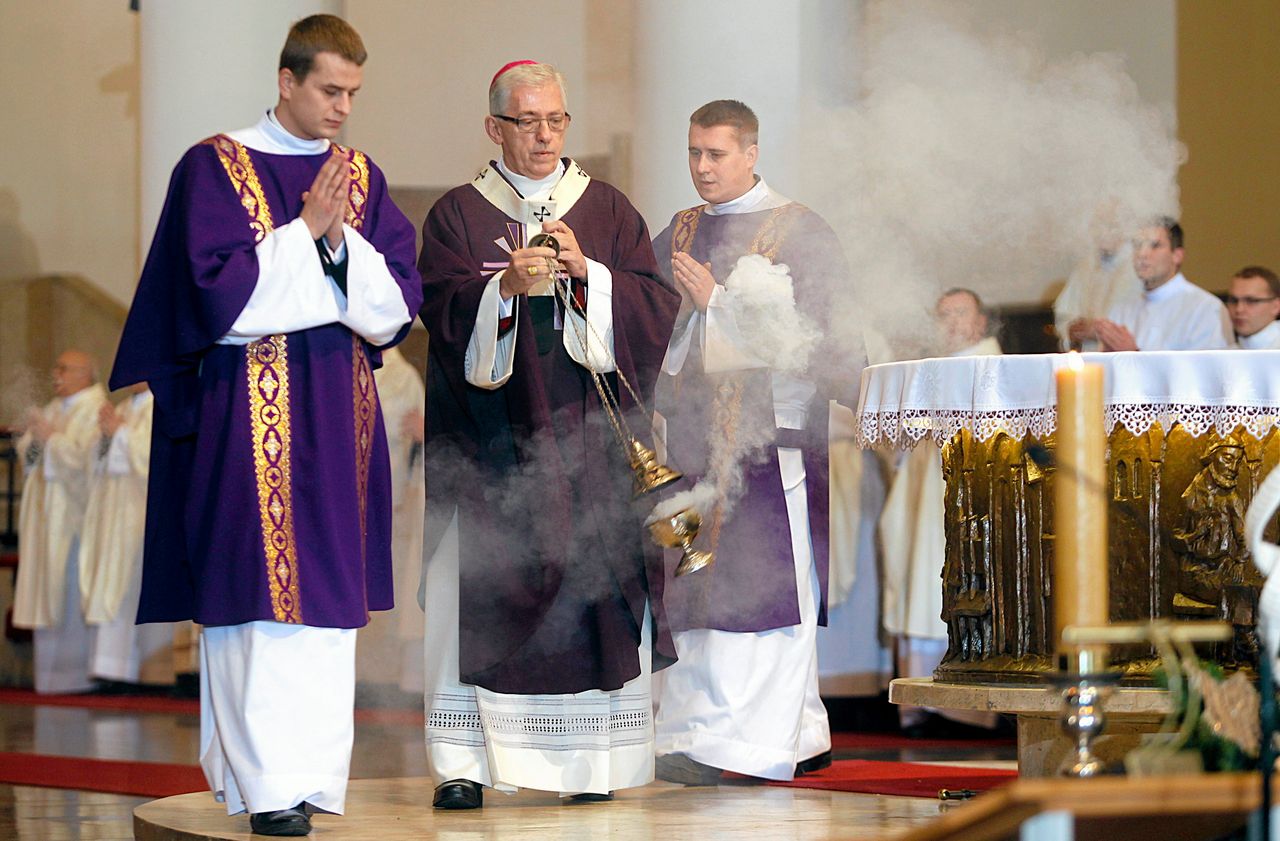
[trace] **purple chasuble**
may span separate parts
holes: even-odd
[[[435,204],[425,221],[420,265],[425,295],[421,316],[431,335],[427,381],[428,527],[428,552],[457,507],[460,548],[460,681],[507,694],[552,694],[617,689],[641,672],[637,653],[646,600],[652,613],[655,669],[674,661],[674,648],[661,606],[661,556],[643,540],[642,518],[648,504],[631,500],[631,472],[605,418],[589,372],[570,359],[559,332],[545,353],[539,353],[526,295],[515,299],[516,341],[513,375],[501,387],[487,391],[466,382],[463,362],[486,282],[509,261],[515,223],[469,184],[450,191]],[[613,343],[618,367],[648,405],[678,305],[678,294],[658,276],[644,220],[617,189],[594,179],[562,219],[573,231],[583,253],[612,270]],[[649,426],[613,373],[607,376],[637,435],[647,440]]]
[[[155,237],[124,329],[111,380],[112,389],[146,380],[156,396],[139,622],[193,621],[214,626],[261,620],[349,629],[367,624],[369,610],[392,607],[390,478],[385,433],[371,370],[380,363],[377,350],[340,323],[266,337],[246,345],[218,345],[247,304],[259,278],[256,244],[274,228],[298,218],[303,196],[329,154],[289,155],[258,152],[220,135],[190,148],[175,168]],[[347,222],[383,255],[411,314],[420,302],[420,284],[413,262],[414,228],[390,200],[384,175],[362,152],[343,149],[351,163]]]
[[[779,468],[778,446],[800,448],[804,464],[811,540],[821,596],[818,624],[825,625],[829,562],[828,399],[846,399],[857,381],[861,360],[846,366],[822,342],[810,357],[810,371],[803,375],[817,384],[817,394],[809,404],[805,430],[777,428],[774,444],[747,456],[743,465],[743,489],[725,517],[720,511],[702,512],[703,524],[694,547],[715,550],[715,565],[675,579],[674,571],[681,554],[667,550],[665,594],[668,614],[674,631],[704,628],[738,632],[756,632],[800,624],[789,520]],[[756,252],[790,268],[798,309],[822,329],[828,324],[828,295],[848,278],[847,263],[833,231],[817,214],[794,202],[777,209],[709,216],[701,207],[679,212],[653,245],[663,275],[670,277],[673,247],[710,266],[713,276],[723,283],[741,256]],[[699,341],[695,336],[678,375],[661,374],[656,407],[666,420],[668,462],[686,475],[673,489],[689,490],[706,469],[710,436],[731,435],[734,423],[750,424],[754,430],[775,424],[771,373],[768,368],[706,374]],[[718,405],[721,386],[741,397]]]

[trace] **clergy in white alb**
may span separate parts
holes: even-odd
[[[91,489],[82,532],[80,586],[85,621],[96,629],[90,663],[91,676],[99,680],[128,684],[172,684],[174,679],[174,626],[168,623],[136,624],[142,573],[142,557],[154,398],[144,383],[133,386],[118,408],[104,403],[99,418],[102,445],[97,448]]]
[[[1142,285],[1134,271],[1131,243],[1121,240],[1098,248],[1074,268],[1053,304],[1055,327],[1063,350],[1099,351],[1102,347],[1096,338],[1071,339],[1072,324],[1089,322],[1110,312],[1121,305],[1136,300],[1142,292]]]
[[[695,189],[706,203],[678,213],[653,244],[659,265],[683,293],[682,307],[664,362],[657,400],[668,458],[687,474],[681,486],[723,477],[718,441],[759,436],[768,443],[740,454],[742,493],[728,492],[706,512],[695,548],[716,552],[716,565],[679,577],[673,575],[680,553],[669,550],[664,588],[679,660],[663,674],[656,716],[658,777],[688,784],[712,783],[723,770],[781,781],[830,764],[830,734],[826,712],[818,693],[817,632],[825,624],[828,559],[828,415],[832,389],[811,373],[823,369],[856,379],[857,360],[837,366],[801,363],[794,355],[774,356],[803,332],[812,339],[812,359],[822,358],[828,296],[835,285],[848,283],[847,267],[833,231],[815,212],[774,192],[755,172],[759,123],[751,109],[736,100],[717,100],[700,107],[691,116],[688,139],[689,167]],[[759,346],[764,336],[750,333],[733,279],[742,258],[790,276],[791,295],[770,300],[771,330],[794,330],[771,347]]]
[[[1230,348],[1234,345],[1231,323],[1224,305],[1212,294],[1188,281],[1180,271],[1184,256],[1182,227],[1174,220],[1166,218],[1138,232],[1134,245],[1134,270],[1142,284],[1143,294],[1137,298],[1114,306],[1105,317],[1079,325],[1070,335],[1080,340],[1096,338],[1104,351],[1205,350]]]
[[[85,624],[80,598],[80,540],[89,493],[95,454],[99,444],[98,416],[107,401],[105,388],[98,383],[93,360],[81,350],[67,350],[58,357],[53,373],[55,397],[42,408],[29,411],[27,426],[16,447],[25,475],[19,519],[19,564],[15,587],[13,618],[14,626],[34,629],[35,689],[41,693],[84,692],[94,687],[88,670],[93,633]]]
[[[885,633],[894,640],[897,677],[931,677],[945,655],[948,642],[947,627],[943,620],[943,569],[945,557],[944,486],[940,449],[929,441],[922,441],[900,459],[878,527],[883,555],[882,621]],[[936,307],[944,351],[951,356],[999,355],[1002,351],[997,339],[988,335],[989,321],[979,297],[969,290],[956,289],[942,295]],[[967,723],[991,726],[995,720],[994,714],[938,710],[942,715]],[[898,708],[900,723],[905,729],[924,723],[927,709],[903,705]]]

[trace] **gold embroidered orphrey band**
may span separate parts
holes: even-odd
[[[712,407],[714,421],[730,451],[736,446],[737,434],[741,418],[741,407],[744,383],[740,376],[725,374],[718,386]],[[805,210],[803,206],[790,202],[772,210],[753,237],[747,253],[761,255],[773,262],[794,220]],[[689,253],[692,248],[702,215],[707,206],[703,204],[680,212],[677,216],[671,242],[672,255],[679,252]],[[723,483],[729,477],[723,477],[717,488],[718,500],[712,512],[707,544],[712,550],[716,550],[723,525],[723,510],[727,488]]]
[[[299,592],[299,574],[291,489],[291,438],[287,336],[270,335],[246,345],[246,370],[252,442],[263,544],[273,617],[281,623],[302,624],[303,618]],[[255,243],[260,243],[274,228],[272,216],[260,181],[246,147],[225,135],[217,135],[203,142],[212,145],[247,216]],[[366,527],[367,488],[375,403],[369,363],[359,337],[353,336],[353,382],[357,483],[363,564]],[[369,168],[366,156],[357,150],[334,145],[348,159],[350,183],[344,221],[355,230],[362,229],[368,200]]]

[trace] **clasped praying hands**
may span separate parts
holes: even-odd
[[[332,155],[324,163],[315,177],[309,190],[302,194],[304,204],[300,217],[307,226],[314,241],[324,236],[330,249],[337,249],[343,241],[342,226],[348,201],[348,163],[346,157],[335,148]]]

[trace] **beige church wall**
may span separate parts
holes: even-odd
[[[566,76],[573,122],[566,152],[576,156],[599,153],[605,147],[592,148],[596,118],[590,107],[592,79],[587,72],[588,0],[550,0],[531,6],[493,0],[474,0],[468,3],[414,3],[379,0],[345,0],[345,16],[360,31],[370,51],[362,88],[347,130],[347,141],[370,152],[395,186],[437,187],[467,182],[497,149],[482,133],[489,81],[498,68],[510,60],[531,58],[555,64]]]
[[[1178,88],[1179,134],[1189,153],[1180,178],[1187,245],[1185,268],[1188,278],[1214,291],[1225,291],[1234,272],[1247,264],[1261,264],[1280,271],[1280,143],[1280,87],[1276,83],[1276,45],[1280,38],[1280,5],[1273,0],[1234,0],[1228,3],[1208,3],[1201,0],[1182,0],[1178,4]]]
[[[7,2],[0,4],[0,77],[3,81],[4,130],[0,134],[0,148],[5,164],[0,173],[0,277],[25,277],[40,273],[81,274],[118,301],[127,299],[136,281],[138,181],[138,20],[125,1],[49,0],[42,2]]]

